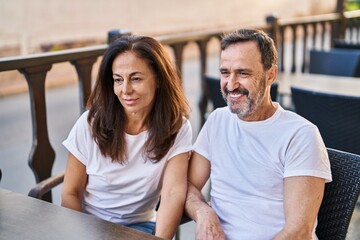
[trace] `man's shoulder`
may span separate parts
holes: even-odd
[[[231,113],[228,107],[226,106],[224,107],[214,109],[210,114],[209,113],[208,119],[212,119],[227,118],[232,115],[231,114]]]
[[[282,120],[286,122],[297,123],[301,125],[314,125],[314,124],[310,122],[310,121],[293,111],[287,110],[283,110],[282,116]]]

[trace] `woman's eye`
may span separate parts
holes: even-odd
[[[132,80],[130,81],[136,82],[142,80],[140,78],[135,77],[130,79]]]
[[[117,78],[115,80],[114,78],[114,83],[118,85],[122,84],[123,83],[123,79]]]

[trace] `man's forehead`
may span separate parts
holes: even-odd
[[[260,51],[257,46],[256,43],[250,42],[246,42],[242,43],[239,43],[233,44],[229,46],[225,49],[221,51],[220,56],[220,61],[225,61],[252,59],[252,61],[257,61],[261,62],[261,55]]]
[[[256,41],[246,41],[244,42],[240,42],[234,43],[230,45],[221,51],[221,55],[225,53],[225,54],[231,52],[246,52],[249,50],[251,50],[253,52],[259,52],[260,54],[260,50],[259,49]]]

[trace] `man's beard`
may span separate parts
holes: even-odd
[[[229,91],[225,86],[222,95],[224,99],[227,103],[231,112],[237,114],[240,119],[242,119],[254,113],[263,97],[265,90],[265,80],[264,78],[260,80],[260,84],[261,85],[257,86],[258,90],[259,91],[250,93],[247,89],[243,88],[239,88],[235,89],[233,91]],[[237,101],[231,101],[231,99],[228,95],[232,93],[237,94],[242,94],[242,98],[239,102]]]

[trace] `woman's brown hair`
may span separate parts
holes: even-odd
[[[190,107],[181,86],[181,81],[177,72],[174,68],[164,47],[156,40],[150,37],[132,35],[119,38],[111,44],[103,56],[94,88],[88,102],[89,111],[88,122],[91,126],[92,131],[92,135],[99,147],[102,154],[120,163],[125,163],[128,156],[125,138],[125,127],[127,120],[124,110],[113,90],[114,79],[113,81],[112,65],[114,60],[119,54],[129,51],[135,54],[146,61],[154,72],[159,86],[157,90],[153,107],[146,120],[148,131],[148,137],[145,144],[143,154],[153,162],[158,162],[164,157],[174,143],[176,137],[183,123],[183,117],[189,118]]]

